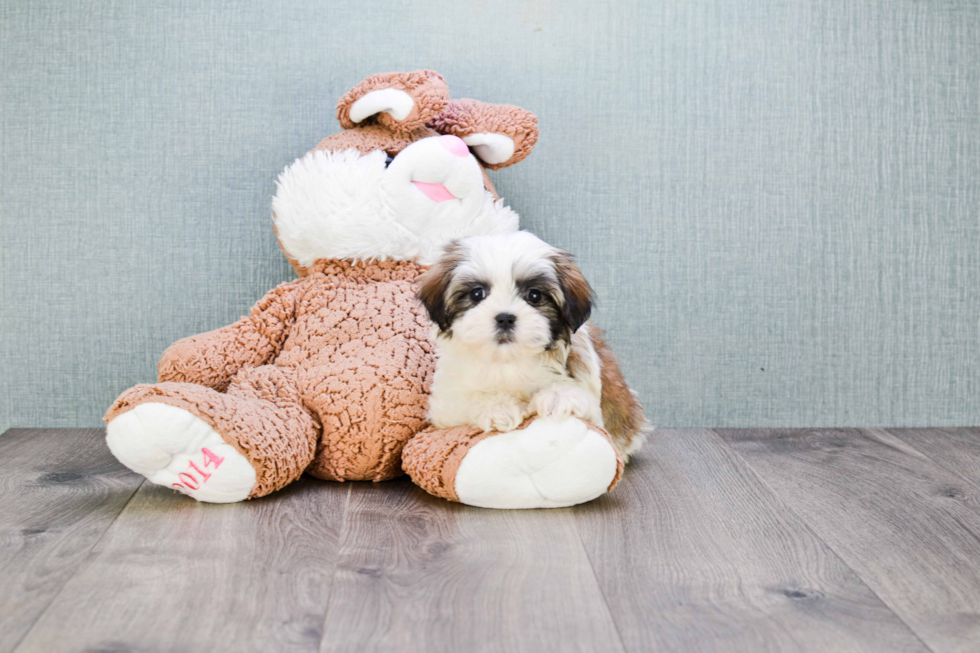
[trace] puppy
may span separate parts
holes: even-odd
[[[430,394],[429,421],[438,428],[473,424],[486,431],[513,431],[531,414],[561,419],[572,415],[605,428],[625,460],[641,445],[648,427],[635,393],[626,384],[614,357],[601,338],[601,332],[588,323],[594,293],[568,253],[550,246],[528,232],[473,237],[452,242],[437,263],[418,278],[417,292],[436,328],[437,366]]]

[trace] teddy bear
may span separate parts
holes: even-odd
[[[150,480],[204,502],[233,502],[266,496],[307,474],[330,481],[385,481],[407,472],[414,483],[434,496],[490,508],[562,507],[590,500],[613,488],[622,473],[623,459],[602,427],[575,419],[532,418],[510,433],[484,433],[475,428],[434,429],[426,423],[427,396],[434,370],[433,328],[412,284],[454,238],[517,231],[519,216],[501,201],[487,172],[515,164],[529,155],[538,138],[537,118],[522,108],[451,98],[444,78],[430,70],[372,75],[345,94],[336,106],[340,130],[282,171],[272,203],[273,225],[280,247],[299,277],[270,290],[244,317],[229,326],[180,340],[165,350],[158,364],[158,383],[138,385],[122,393],[105,414],[107,446],[121,463]]]

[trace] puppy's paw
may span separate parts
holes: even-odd
[[[557,419],[562,419],[572,416],[587,420],[595,420],[598,407],[596,399],[585,390],[577,387],[570,387],[554,386],[542,390],[533,396],[529,404],[529,410],[541,417],[549,417]]]
[[[525,419],[529,414],[526,405],[514,400],[510,400],[490,405],[485,408],[477,418],[476,423],[485,433],[493,431],[506,432],[516,429]]]

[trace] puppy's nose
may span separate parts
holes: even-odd
[[[498,328],[505,331],[513,329],[516,322],[516,316],[509,313],[501,313],[496,316],[495,319]]]
[[[444,135],[439,138],[442,145],[453,154],[457,156],[464,157],[469,155],[469,149],[465,142],[460,138],[454,135]]]

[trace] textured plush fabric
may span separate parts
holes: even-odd
[[[357,99],[374,90],[390,88],[410,92],[414,101],[411,112],[399,121],[386,113],[379,114],[374,118],[384,129],[400,133],[410,133],[420,128],[443,111],[449,100],[449,91],[445,81],[438,73],[430,70],[409,72],[380,73],[373,75],[356,86],[341,98],[337,106],[337,116],[342,128],[346,130],[356,126],[349,116],[350,107]]]
[[[247,316],[227,327],[177,342],[166,351],[160,363],[160,384],[138,386],[122,394],[105,415],[108,421],[143,402],[159,402],[186,409],[207,422],[255,466],[258,480],[252,496],[262,496],[298,478],[304,471],[328,480],[386,480],[401,474],[401,451],[406,441],[423,428],[433,367],[428,318],[415,300],[412,282],[423,268],[411,262],[354,263],[324,260],[309,268],[305,277],[272,290]]]
[[[295,277],[270,228],[270,203],[280,171],[336,130],[336,100],[372,72],[432,68],[443,75],[455,96],[518,105],[536,113],[542,134],[533,154],[518,165],[491,173],[500,193],[537,236],[574,252],[601,299],[596,317],[654,424],[664,426],[962,425],[980,423],[980,8],[973,0],[666,0],[499,2],[335,2],[331,0],[176,2],[10,0],[3,5],[0,32],[0,431],[11,426],[96,426],[112,399],[138,382],[153,382],[161,352],[181,338],[232,323],[271,288]]]
[[[305,408],[292,371],[274,366],[262,366],[255,368],[244,368],[236,375],[227,393],[191,383],[165,382],[152,385],[139,385],[123,393],[110,408],[105,418],[107,422],[144,403],[160,403],[187,410],[203,420],[250,462],[256,471],[256,483],[250,497],[262,497],[298,479],[314,459],[321,430],[315,416]]]
[[[446,429],[428,428],[414,437],[403,450],[403,469],[415,483],[432,495],[452,501],[459,501],[455,488],[455,475],[464,456],[475,444],[490,436],[490,433],[483,433],[479,428],[466,426]]]
[[[520,162],[528,156],[537,142],[539,135],[536,117],[527,110],[507,105],[496,106],[470,99],[461,99],[451,101],[444,111],[432,120],[431,125],[440,133],[451,134],[464,138],[473,134],[489,131],[506,135],[514,141],[515,149],[513,156],[502,162],[494,164],[488,163],[486,167],[495,170]]]
[[[494,433],[484,433],[479,428],[465,426],[446,429],[427,428],[410,440],[403,450],[403,468],[413,482],[431,494],[452,501],[459,501],[455,486],[456,475],[464,457],[478,443],[489,437],[493,437]],[[616,452],[616,473],[607,490],[612,490],[621,478],[624,468],[623,458]],[[608,433],[595,425],[587,424],[590,430],[601,435],[612,444]],[[534,420],[526,420],[517,430],[527,428]]]
[[[485,166],[494,170],[518,163],[529,155],[539,136],[536,117],[530,111],[511,105],[495,105],[467,98],[449,101],[450,93],[444,79],[435,71],[424,70],[411,72],[382,73],[371,76],[346,93],[338,103],[338,120],[344,130],[324,138],[314,150],[340,150],[353,148],[365,153],[379,149],[393,156],[416,140],[439,134],[450,134],[463,138],[477,133],[490,132],[506,135],[514,141],[515,154],[504,162]],[[411,93],[413,104],[411,112],[403,120],[395,120],[385,112],[355,124],[349,117],[350,107],[367,93],[386,88],[400,89]]]

